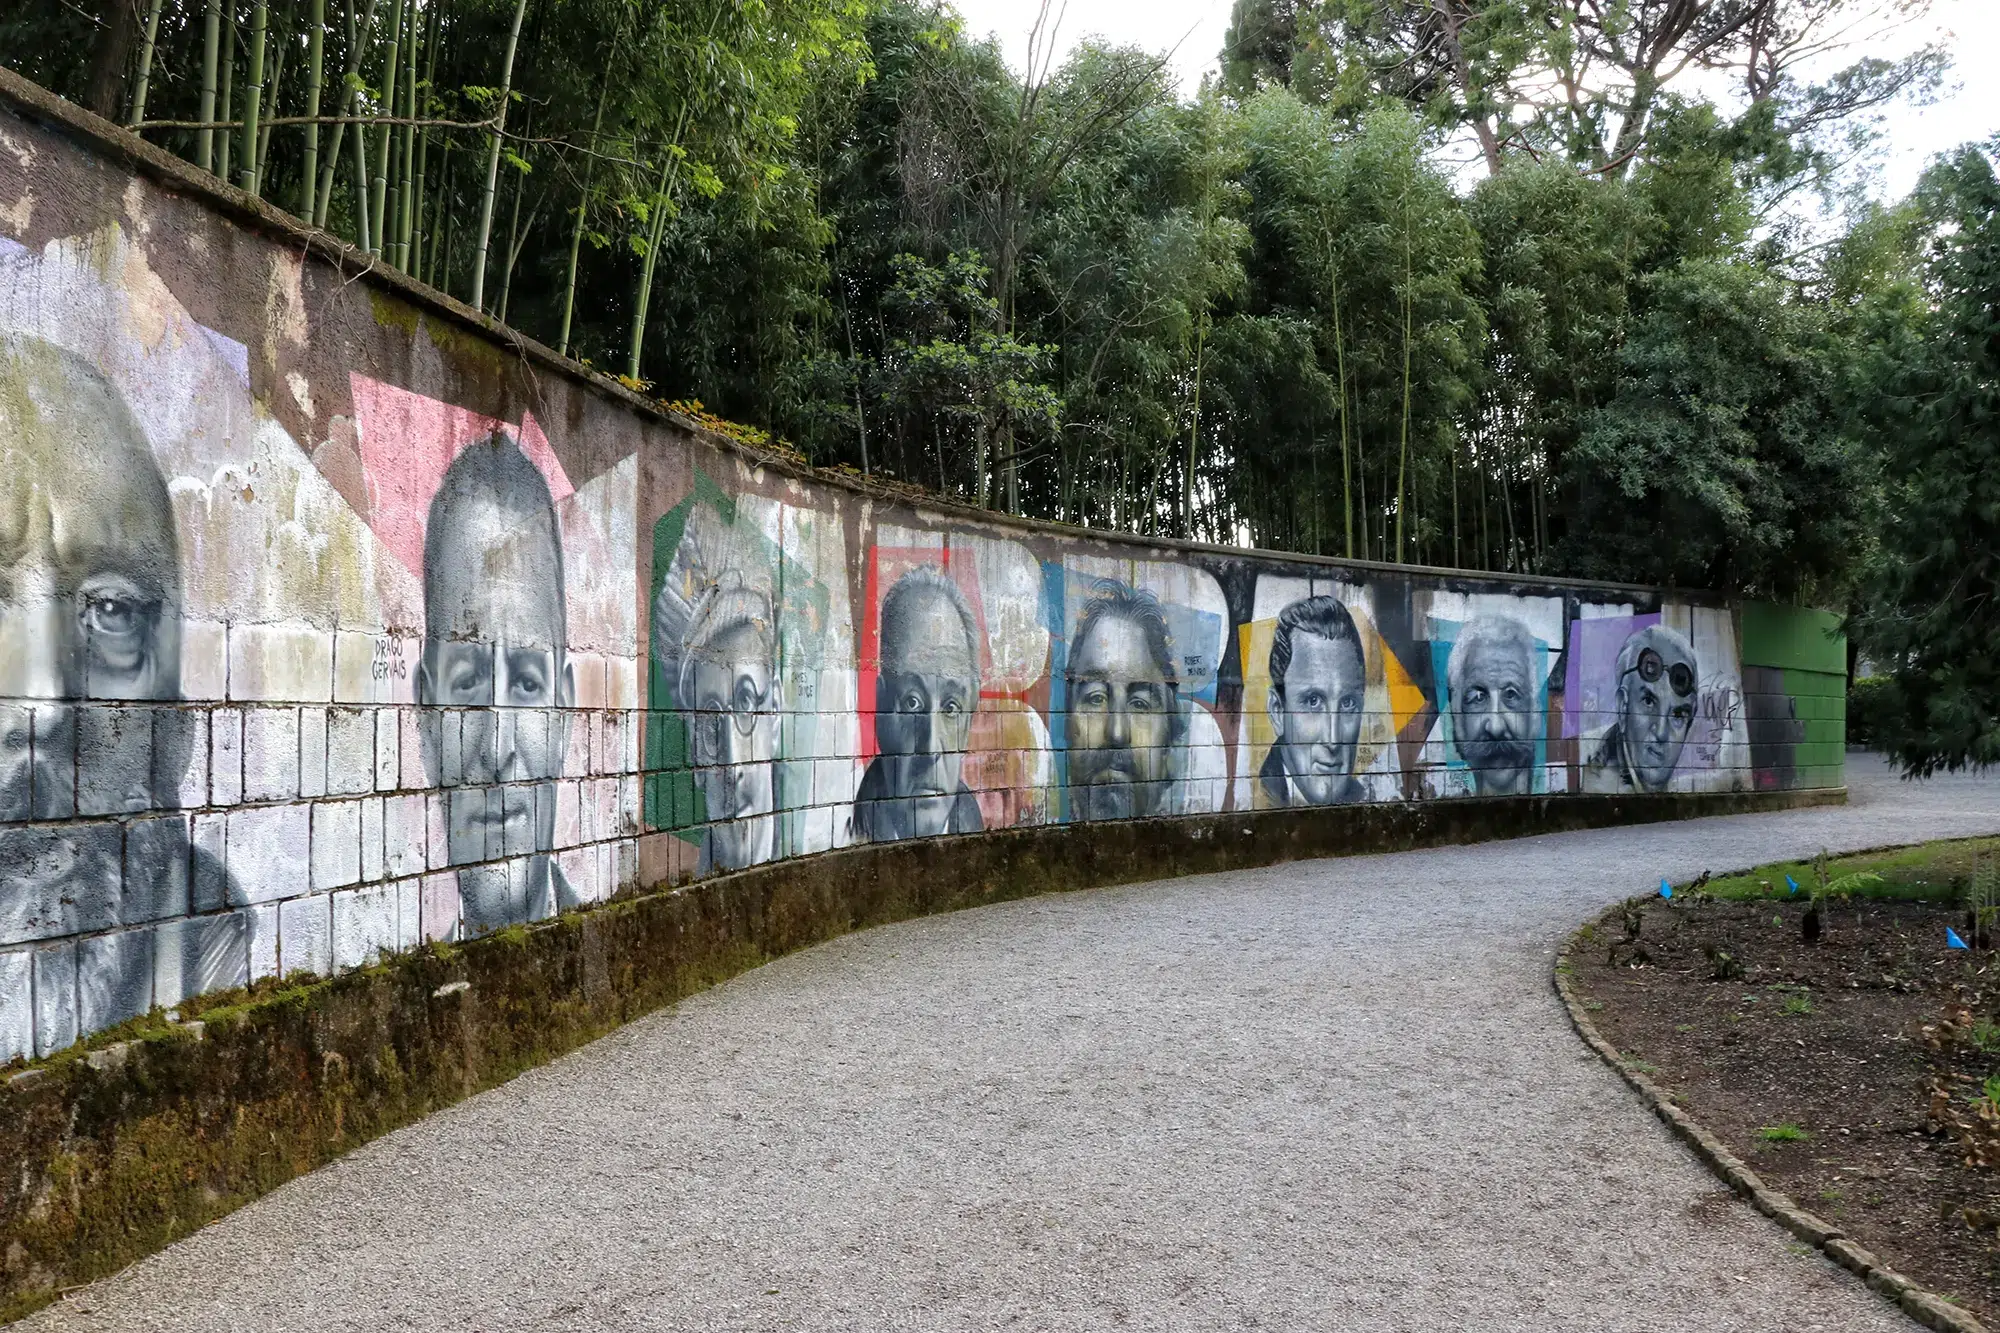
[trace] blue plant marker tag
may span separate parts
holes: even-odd
[[[1796,894],[1799,890],[1800,886],[1797,882],[1791,875],[1787,874],[1785,878],[1790,894]]]
[[[1948,947],[1952,949],[1966,949],[1970,947],[1958,936],[1953,928],[1947,926],[1946,930]]]
[[[1663,878],[1660,887],[1660,897],[1667,899],[1671,899],[1673,895],[1673,891],[1669,882]]]

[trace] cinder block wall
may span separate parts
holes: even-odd
[[[1839,785],[1844,649],[1828,617],[1667,590],[1442,572],[1127,539],[972,512],[734,447],[231,192],[0,72],[0,1063],[46,1056],[156,1007],[294,972],[326,974],[429,942],[478,936],[651,886],[851,845],[1055,823],[1484,796],[1730,792]]]

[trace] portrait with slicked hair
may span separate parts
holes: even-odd
[[[877,677],[874,723],[878,752],[868,765],[857,792],[854,821],[857,836],[874,841],[981,831],[985,825],[977,802],[961,777],[979,695],[981,631],[964,593],[950,576],[935,566],[921,565],[902,573],[883,598],[880,611],[880,668]]]
[[[1336,597],[1318,594],[1286,605],[1276,618],[1268,660],[1269,682],[1265,704],[1275,735],[1258,775],[1264,800],[1272,806],[1340,804],[1360,799],[1362,792],[1354,774],[1367,683],[1366,658],[1358,628],[1348,608]]]
[[[568,655],[562,536],[547,480],[509,432],[496,430],[457,452],[429,504],[423,547],[424,646],[415,675],[423,756],[429,780],[443,790],[449,865],[458,868],[462,928],[469,937],[553,914],[580,902],[554,856],[557,779],[561,776],[576,685]]]

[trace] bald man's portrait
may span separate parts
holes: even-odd
[[[1366,688],[1365,659],[1359,631],[1347,607],[1332,596],[1314,596],[1290,603],[1278,615],[1268,661],[1269,677],[1266,706],[1275,737],[1258,774],[1265,800],[1274,806],[1348,803],[1361,797],[1360,783],[1353,777]]]
[[[127,838],[115,823],[81,821],[174,808],[201,714],[148,706],[179,699],[183,593],[176,522],[165,477],[139,424],[121,394],[84,358],[35,337],[0,336],[0,699],[0,892],[0,944],[108,930],[225,906],[223,870],[206,856],[190,857],[184,823],[177,818],[132,823]],[[79,944],[79,1012],[84,1033],[145,1012],[151,1005],[155,963],[152,931],[92,935]],[[188,957],[174,961],[191,992],[244,983],[247,960],[240,919],[220,914],[182,933]],[[29,821],[71,821],[34,828],[11,827]]]
[[[1067,669],[1067,763],[1072,817],[1085,821],[1177,814],[1179,780],[1184,766],[1184,748],[1190,720],[1180,696],[1171,635],[1159,604],[1150,593],[1107,578],[1098,582],[1084,605],[1073,631]]]
[[[498,430],[462,450],[447,470],[429,507],[423,561],[426,637],[414,684],[423,715],[420,730],[428,779],[445,792],[449,863],[459,869],[462,929],[468,937],[552,915],[579,902],[555,858],[556,780],[561,774],[575,692],[573,668],[567,659],[566,604],[560,531],[548,483],[510,434]]]
[[[979,695],[980,635],[972,611],[958,585],[940,570],[923,566],[902,574],[883,599],[880,616],[880,658],[874,722],[878,753],[869,764],[857,792],[854,827],[859,837],[878,842],[983,830],[979,805],[962,780],[964,756]]]
[[[1477,795],[1515,795],[1532,793],[1537,747],[1543,728],[1537,667],[1539,643],[1525,624],[1511,617],[1489,616],[1472,620],[1460,630],[1447,662],[1447,678],[1452,735],[1459,753],[1471,772]]]

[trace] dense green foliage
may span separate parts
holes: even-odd
[[[1890,224],[1923,259],[1900,299],[1884,299],[1876,311],[1856,406],[1886,464],[1886,507],[1894,520],[1885,526],[1858,625],[1862,644],[1887,678],[1877,686],[1874,721],[1879,745],[1914,773],[2000,762],[2000,178],[1995,178],[2000,138],[1936,165]]]
[[[1842,164],[1888,101],[1933,87],[1945,66],[1937,49],[1891,63],[1865,54],[1866,37],[1910,8],[1880,0],[1237,0],[1218,78],[1186,100],[1145,52],[1089,46],[1018,72],[927,0],[382,0],[152,0],[100,0],[98,12],[44,2],[0,14],[0,51],[21,70],[537,336],[654,392],[765,430],[818,463],[894,477],[975,504],[1091,525],[1367,558],[1689,585],[1853,609],[1890,691],[1883,729],[1913,768],[1999,758],[1994,315],[2000,301],[1991,155],[1968,150],[1896,208],[1852,209],[1846,233],[1807,235],[1787,201],[1843,189]],[[1797,72],[1845,42],[1860,58],[1819,84]],[[1730,80],[1726,106],[1687,86],[1699,69]]]

